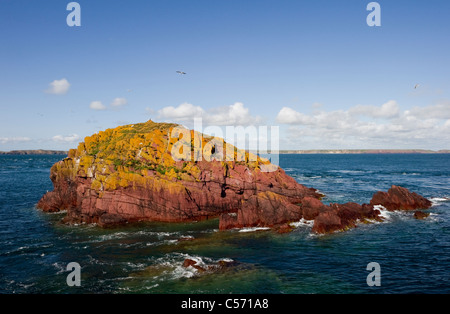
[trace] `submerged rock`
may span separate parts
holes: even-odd
[[[188,258],[186,259],[185,259],[182,265],[185,268],[192,267],[198,271],[200,273],[207,272],[215,272],[228,269],[232,267],[237,266],[239,263],[233,260],[220,260],[217,262],[207,265],[205,264],[189,258]]]
[[[280,234],[289,233],[293,231],[295,228],[290,224],[286,223],[277,227],[275,231]]]
[[[422,220],[426,218],[430,215],[430,213],[426,213],[421,211],[416,211],[414,214],[414,218],[420,220]]]
[[[182,266],[185,268],[192,267],[196,269],[200,272],[204,272],[208,269],[197,264],[197,261],[190,259],[185,259]]]

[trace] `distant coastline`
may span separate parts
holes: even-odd
[[[41,149],[37,150],[15,150],[7,152],[0,151],[0,155],[67,155],[68,153],[67,151],[51,150],[44,150]]]
[[[439,151],[416,149],[343,149],[345,150],[339,149],[329,149],[327,150],[280,150],[278,154],[450,154],[450,150],[437,150]]]
[[[450,154],[450,150],[439,150],[435,151],[433,150],[411,149],[325,149],[321,150],[281,150],[277,153],[282,154]],[[37,150],[16,150],[5,152],[0,150],[0,155],[67,155],[69,151],[51,150],[45,150],[39,149]]]

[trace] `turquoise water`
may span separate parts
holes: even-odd
[[[385,191],[393,184],[403,186],[433,200],[434,206],[430,209],[431,215],[425,220],[415,220],[412,213],[388,213],[384,222],[360,226],[347,232],[324,236],[311,235],[311,224],[303,221],[291,234],[279,234],[269,231],[234,230],[225,232],[218,232],[218,220],[181,224],[143,223],[104,231],[93,225],[68,226],[58,223],[64,214],[45,214],[34,208],[41,195],[53,188],[49,178],[49,167],[64,156],[0,156],[0,293],[314,293],[450,293],[450,155],[411,155],[280,155],[280,165],[299,182],[318,189],[326,195],[324,202],[368,202],[377,190]],[[214,265],[220,260],[234,260],[236,265],[223,270],[203,273],[181,267],[185,258],[192,258],[207,266]],[[75,261],[81,265],[81,287],[70,287],[65,283],[68,272],[65,265]],[[369,287],[365,281],[369,273],[365,268],[372,261],[381,265],[381,287]]]

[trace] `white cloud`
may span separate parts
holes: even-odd
[[[106,106],[101,103],[103,102],[99,101],[92,101],[90,104],[90,109],[97,110],[106,110]]]
[[[396,101],[390,101],[380,106],[363,106],[359,105],[346,110],[320,111],[309,114],[299,112],[291,108],[285,107],[280,110],[276,119],[278,123],[290,125],[285,139],[284,144],[296,149],[357,148],[412,148],[439,149],[448,147],[450,132],[450,103],[443,103],[421,107],[415,107],[410,110],[401,111]]]
[[[316,124],[324,125],[330,122],[336,123],[353,122],[353,119],[359,116],[365,116],[370,118],[391,119],[399,116],[400,112],[399,107],[396,101],[391,100],[381,106],[361,105],[354,106],[347,111],[339,110],[330,112],[320,111],[315,112],[313,115],[308,115],[294,110],[294,109],[287,107],[283,107],[278,114],[276,120],[279,123],[284,124],[318,125]]]
[[[450,119],[450,102],[449,100],[445,100],[433,105],[432,105],[424,107],[415,107],[408,111],[408,115],[425,118],[430,119]]]
[[[310,117],[302,113],[298,112],[291,108],[287,107],[283,107],[279,112],[276,119],[277,122],[283,124],[309,124],[309,121],[308,121]]]
[[[350,109],[349,113],[353,115],[363,115],[374,118],[382,118],[389,119],[393,118],[398,117],[400,112],[399,107],[396,101],[390,100],[384,104],[380,107],[368,105],[358,105]]]
[[[70,87],[70,83],[67,81],[68,80],[64,78],[60,80],[54,80],[53,82],[49,83],[49,86],[47,90],[44,91],[49,94],[62,95],[67,93]]]
[[[159,118],[171,120],[178,122],[192,122],[196,118],[203,118],[202,122],[206,125],[215,125],[219,126],[232,125],[253,125],[261,123],[262,118],[258,116],[255,117],[251,115],[249,109],[245,107],[242,103],[237,102],[232,105],[214,108],[207,111],[200,107],[189,103],[183,103],[177,107],[169,106],[158,110],[158,114]]]
[[[70,143],[77,142],[81,138],[80,136],[76,134],[72,134],[72,135],[65,136],[61,135],[57,135],[52,138],[54,140],[52,141],[59,142]]]
[[[115,98],[110,105],[115,108],[119,108],[128,104],[128,103],[127,99],[123,98]]]
[[[243,103],[237,102],[232,105],[213,109],[211,111],[207,116],[206,119],[209,124],[216,125],[253,125],[258,124],[263,120],[257,116],[255,117],[251,116],[249,109],[244,107]]]
[[[114,98],[110,105],[113,109],[118,109],[128,104],[128,102],[126,98]],[[95,110],[104,110],[108,109],[106,105],[105,105],[100,101],[92,101],[90,104],[90,109]]]
[[[171,106],[165,107],[157,111],[160,118],[173,120],[176,121],[185,121],[192,120],[197,117],[202,117],[205,112],[201,107],[193,105],[189,103],[184,103],[176,107]]]
[[[31,141],[31,138],[27,137],[0,137],[0,144],[18,143],[21,142],[27,142]]]

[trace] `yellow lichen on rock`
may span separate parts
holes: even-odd
[[[216,172],[228,177],[229,169],[233,169],[235,161],[252,169],[258,169],[262,165],[271,163],[258,156],[239,149],[220,138],[214,138],[193,130],[187,130],[175,124],[149,122],[110,128],[87,137],[78,145],[77,149],[70,149],[67,159],[52,166],[52,172],[59,176],[73,179],[77,176],[85,178],[91,178],[91,189],[98,193],[123,188],[142,186],[162,186],[174,189],[173,184],[177,184],[181,181],[191,182],[200,180],[202,173],[197,161],[219,161],[223,171]]]

